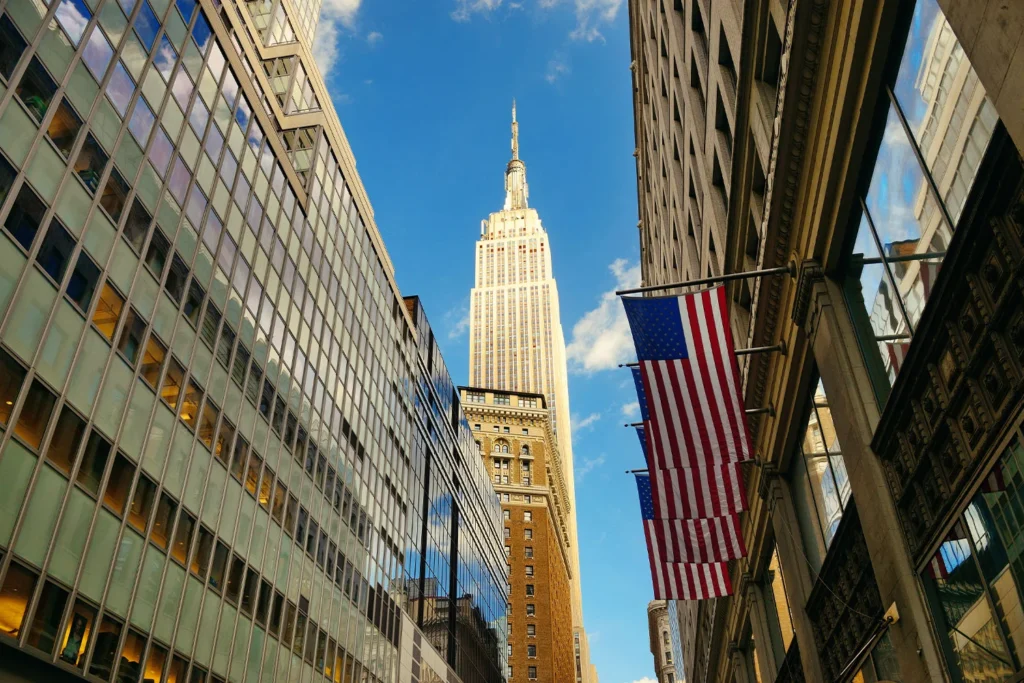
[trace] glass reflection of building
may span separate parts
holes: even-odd
[[[415,489],[425,491],[416,528],[424,540],[422,552],[407,560],[407,610],[437,651],[442,654],[465,683],[497,683],[504,680],[507,634],[505,615],[507,604],[507,568],[503,548],[501,511],[482,460],[478,457],[476,443],[418,298],[406,298],[406,306],[416,322],[421,373],[413,401],[417,418],[413,444],[416,477],[422,482]]]
[[[398,676],[400,608],[411,609],[410,587],[420,583],[424,560],[466,611],[467,636],[451,641],[468,680],[501,681],[504,603],[499,509],[478,459],[470,456],[453,388],[425,321],[415,327],[397,292],[391,265],[339,124],[319,106],[329,96],[308,50],[317,2],[199,2],[195,0],[19,0],[0,3],[0,482],[0,678],[14,648],[74,675],[97,679],[196,682],[275,680],[392,681]],[[454,547],[452,571],[441,565]]]
[[[998,118],[951,28],[933,0],[921,0],[916,7],[907,44],[895,87],[871,186],[862,204],[863,213],[855,244],[853,264],[861,269],[861,292],[884,369],[890,384],[898,373],[909,347],[913,332],[930,295],[974,177]]]

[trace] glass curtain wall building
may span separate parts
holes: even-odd
[[[404,588],[421,580],[408,558],[422,554],[424,481],[415,476],[415,408],[423,372],[412,320],[402,302],[349,149],[309,52],[309,33],[295,32],[281,3],[175,0],[0,0],[0,482],[0,651],[16,648],[79,677],[122,681],[397,680],[400,606],[409,604]],[[498,509],[476,458],[462,458],[451,494],[465,513],[437,534],[439,548],[470,538],[454,584],[488,638],[502,641],[505,563],[486,564],[500,553]],[[500,654],[487,650],[477,668],[501,671]],[[448,387],[446,414],[458,414]]]

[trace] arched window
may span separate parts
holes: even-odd
[[[530,455],[530,453],[529,446],[524,444],[521,448],[521,455]]]

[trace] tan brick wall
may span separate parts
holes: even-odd
[[[498,494],[509,494],[509,501],[502,501],[502,509],[508,511],[506,544],[509,548],[510,582],[509,640],[511,647],[509,661],[513,674],[510,683],[527,682],[529,667],[536,667],[536,680],[541,683],[561,683],[575,680],[570,577],[558,530],[561,524],[556,511],[547,470],[549,465],[555,470],[557,462],[550,462],[553,437],[546,411],[542,409],[523,409],[517,405],[517,394],[511,394],[510,406],[493,406],[493,394],[488,391],[485,404],[462,403],[480,446],[481,454]],[[529,462],[530,486],[523,485],[524,462]],[[534,615],[527,616],[527,604],[534,604]],[[530,644],[536,646],[536,656],[528,656]],[[535,636],[528,636],[528,625],[535,626]],[[528,446],[529,458],[522,457],[523,445]],[[526,586],[533,585],[534,594],[527,597]],[[526,566],[533,566],[533,576],[526,576]],[[532,558],[526,558],[526,548],[532,548]],[[495,467],[495,459],[509,465]],[[524,521],[527,511],[532,515],[531,521]],[[495,475],[501,478],[498,484],[493,481]],[[528,529],[533,538],[525,538]]]

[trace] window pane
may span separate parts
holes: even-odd
[[[161,494],[156,516],[152,532],[152,540],[161,548],[166,549],[170,540],[169,536],[176,506],[173,500],[169,498],[166,494]]]
[[[52,653],[56,642],[60,624],[67,601],[68,595],[67,591],[53,583],[47,582],[44,588],[32,622],[27,642],[32,646],[47,653]]]
[[[958,219],[963,203],[976,175],[978,164],[991,136],[996,119],[996,114],[950,26],[935,0],[918,0],[912,21],[894,91],[927,165],[954,221]]]
[[[9,421],[11,412],[18,395],[26,373],[22,366],[11,356],[0,348],[0,423],[6,425]]]
[[[64,406],[45,456],[62,471],[69,475],[83,435],[85,430],[85,423],[70,407]]]
[[[64,662],[80,668],[84,663],[84,654],[96,616],[95,609],[82,601],[77,600],[67,626],[61,646],[59,657]],[[102,655],[98,640],[94,661]]]
[[[101,31],[94,30],[90,35],[89,39],[83,54],[83,60],[98,82],[102,80],[113,53],[111,46]]]
[[[37,580],[36,574],[16,563],[12,563],[0,589],[0,603],[4,608],[0,615],[0,633],[15,638],[21,633],[22,623]]]
[[[161,397],[170,405],[172,409],[177,409],[179,398],[181,394],[184,374],[184,368],[172,357],[166,373],[161,391]]]
[[[141,253],[142,249],[152,218],[139,199],[137,197],[134,201],[124,226],[123,234],[126,240],[135,248],[137,252]]]
[[[11,234],[26,250],[30,249],[43,217],[46,207],[30,188],[25,184],[21,188],[18,196],[14,203],[4,225]]]
[[[159,386],[158,384],[164,361],[166,357],[167,349],[154,334],[150,334],[143,356],[142,366],[140,376],[155,389]]]
[[[66,100],[62,100],[57,108],[48,128],[48,135],[60,152],[66,157],[70,155],[73,144],[82,125],[82,121]]]
[[[37,121],[41,122],[51,102],[56,91],[56,85],[39,60],[34,56],[16,89],[17,94],[31,114],[35,117]]]
[[[145,332],[146,327],[146,323],[133,309],[129,308],[126,321],[121,332],[118,343],[118,348],[125,356],[133,367],[139,356],[142,345],[142,338]]]
[[[188,384],[188,388],[181,409],[181,419],[192,428],[195,428],[200,403],[202,399],[202,391],[191,379]]]
[[[38,449],[55,403],[56,397],[36,379],[32,384],[21,411],[15,429],[15,433],[34,449]]]
[[[154,483],[144,476],[139,479],[133,498],[132,504],[128,517],[129,523],[142,533],[145,533],[149,517],[152,510],[156,494],[156,487]]]
[[[87,24],[92,16],[91,12],[82,0],[63,0],[56,11],[56,19],[66,33],[73,44],[77,47],[81,39]]]
[[[90,191],[94,193],[98,190],[100,178],[108,160],[107,155],[92,135],[88,134],[75,163],[75,170]]]
[[[27,44],[5,13],[0,19],[0,73],[5,79],[9,79]],[[60,9],[58,9],[58,19],[60,15]]]
[[[108,615],[103,618],[98,634],[89,673],[108,681],[113,671],[117,648],[122,628],[122,623]]]
[[[113,289],[109,283],[105,283],[93,317],[93,322],[108,340],[112,340],[125,300]]]
[[[111,78],[107,86],[107,93],[119,116],[124,117],[135,89],[135,84],[122,63],[118,62],[114,68]]]
[[[135,21],[134,28],[140,39],[149,51],[151,50],[156,39],[157,32],[159,31],[160,23],[148,2],[143,2]]]
[[[75,245],[75,241],[57,219],[52,219],[37,256],[37,261],[44,271],[52,277],[56,282],[60,283],[72,251]]]
[[[100,275],[99,269],[83,249],[79,254],[74,270],[67,286],[67,295],[84,312],[88,309]]]
[[[130,631],[122,651],[118,668],[118,683],[135,683],[142,680],[142,659],[145,642],[145,638],[134,631]],[[158,676],[152,680],[160,680]]]
[[[153,273],[158,279],[162,277],[163,269],[167,259],[170,248],[169,242],[159,229],[155,229],[147,252],[145,261]]]
[[[124,455],[117,453],[112,470],[109,478],[104,496],[104,501],[119,517],[123,515],[127,503],[129,492],[135,472],[135,466]]]
[[[195,524],[195,520],[183,510],[182,510],[174,536],[174,542],[171,552],[171,556],[176,560],[184,565],[186,561],[190,547]]]
[[[129,187],[116,168],[112,168],[100,200],[100,204],[107,212],[116,223],[120,220],[127,198]]]
[[[99,487],[111,448],[110,444],[94,429],[91,433],[84,452],[77,477],[78,483],[86,490],[95,495],[98,494]]]

